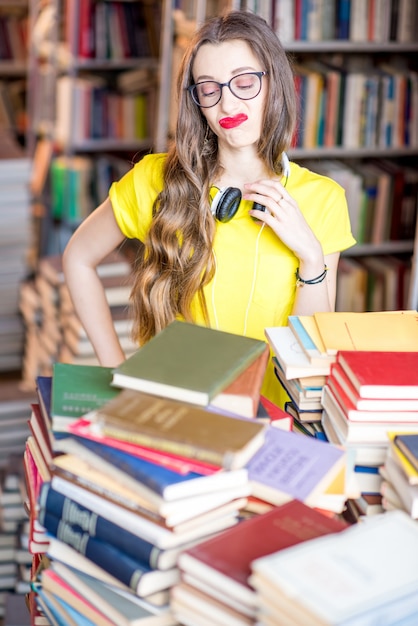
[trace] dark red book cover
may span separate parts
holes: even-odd
[[[210,568],[217,577],[231,579],[251,591],[248,579],[251,573],[251,562],[255,559],[323,535],[344,530],[348,525],[339,519],[328,517],[297,500],[292,500],[269,511],[246,520],[214,537],[203,542],[183,552],[179,557],[179,567],[190,574],[199,576],[199,570],[195,568],[194,563],[200,563]]]

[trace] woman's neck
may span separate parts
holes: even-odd
[[[269,177],[271,174],[267,172],[264,164],[258,156],[254,154],[254,150],[238,150],[236,151],[222,151],[219,156],[219,161],[221,165],[219,175],[213,184],[220,188],[231,186],[239,188],[243,193],[244,184],[258,180],[262,178]]]

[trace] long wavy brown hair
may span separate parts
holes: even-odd
[[[186,88],[193,83],[192,69],[197,50],[205,43],[215,44],[237,39],[245,41],[259,60],[263,69],[268,72],[268,91],[261,134],[258,144],[258,153],[269,172],[281,174],[281,154],[289,147],[295,128],[297,112],[293,73],[288,57],[274,32],[263,19],[249,12],[234,11],[207,21],[195,34],[182,61],[177,81],[178,111],[175,139],[166,159],[164,174],[164,187],[154,203],[152,225],[136,262],[134,283],[131,296],[134,313],[133,337],[139,344],[143,344],[179,316],[192,323],[191,302],[197,294],[207,321],[207,310],[202,288],[212,279],[215,270],[212,249],[216,226],[210,208],[209,196],[211,183],[219,173],[217,137],[209,128],[199,108],[193,101]]]

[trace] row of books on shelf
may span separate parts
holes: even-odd
[[[339,267],[336,307],[337,311],[351,311],[355,312],[372,311],[390,311],[407,309],[410,300],[411,262],[409,258],[399,258],[392,255],[383,255],[372,257],[361,257],[355,258],[343,257],[340,262]]]
[[[379,43],[392,41],[397,42],[410,42],[415,41],[418,16],[415,4],[404,0],[334,0],[312,1],[304,0],[276,0],[275,5],[275,29],[282,42],[303,41],[316,42],[330,40],[346,40],[354,43],[367,42]]]
[[[120,61],[124,59],[158,56],[159,52],[159,37],[160,3],[154,2],[96,2],[92,0],[86,0],[79,5],[79,15],[75,16],[75,8],[69,3],[66,10],[65,19],[65,30],[66,42],[73,56],[88,59]]]
[[[306,160],[304,163],[318,173],[331,177],[343,187],[346,193],[352,231],[358,243],[367,243],[380,244],[387,241],[413,240],[415,235],[418,194],[418,170],[411,164],[406,164],[394,159],[367,159],[361,163],[355,160],[343,161],[331,159]]]
[[[31,212],[29,190],[29,182],[31,174],[31,162],[22,149],[17,143],[11,133],[0,130],[0,182],[2,190],[0,201],[0,355],[0,371],[12,371],[17,370],[21,367],[24,344],[24,328],[19,313],[19,283],[26,278],[29,270],[28,256],[31,244]]]
[[[27,126],[27,114],[25,102],[26,96],[26,80],[20,79],[0,80],[0,128],[10,130],[17,136],[23,136]]]
[[[52,158],[50,164],[50,205],[51,217],[55,220],[62,221],[73,226],[77,225],[91,213],[94,208],[100,204],[107,195],[108,190],[113,182],[127,172],[130,165],[129,161],[120,157],[104,155],[94,157],[58,155]]]
[[[92,210],[101,203],[106,196],[112,183],[124,175],[131,166],[131,162],[126,158],[108,154],[104,154],[93,156],[69,155],[55,155],[48,158],[50,183],[50,217],[58,222],[63,222],[70,226],[76,226],[89,215]],[[40,256],[48,256],[47,253]]]
[[[154,102],[151,92],[145,93],[125,94],[110,90],[99,77],[82,77],[61,76],[57,81],[56,99],[57,103],[57,116],[55,128],[55,134],[58,144],[64,146],[81,143],[89,139],[109,139],[133,142],[147,139],[150,133],[152,112]],[[70,107],[72,101],[74,106]]]
[[[158,624],[208,624],[207,615],[220,624],[279,624],[278,611],[299,623],[307,621],[330,624],[379,618],[391,608],[396,618],[416,619],[416,570],[410,565],[411,543],[417,540],[416,510],[409,510],[398,494],[399,506],[383,507],[383,496],[375,506],[366,522],[350,526],[343,516],[349,499],[366,509],[372,502],[355,481],[355,465],[377,466],[376,456],[366,461],[363,448],[301,434],[284,410],[273,410],[261,395],[261,381],[255,386],[252,419],[215,406],[216,400],[262,357],[266,368],[266,343],[175,321],[115,369],[56,363],[51,377],[37,377],[38,402],[31,405],[39,423],[39,434],[28,441],[25,456],[34,554],[46,555],[44,566],[32,583],[32,601],[48,615],[72,615],[78,624],[85,615],[95,624],[139,624],[146,614]],[[363,380],[357,391],[364,402],[398,401],[403,415],[418,401],[418,387],[414,375],[414,352],[389,353],[331,348],[328,358],[314,360],[305,352],[294,325],[266,330],[266,338],[288,380],[299,381],[306,391],[331,388],[342,365]],[[335,582],[349,575],[343,559],[333,560],[335,550],[356,559],[356,573],[348,598],[340,583],[323,585],[330,571]],[[379,467],[387,468],[391,437],[366,446],[380,451]],[[392,445],[416,431],[410,415],[404,432],[396,422]],[[371,320],[375,337],[382,338],[377,314],[361,314]],[[357,572],[367,569],[370,584],[359,587]],[[412,315],[399,314],[410,333]],[[389,479],[382,469],[381,489]],[[289,344],[287,361],[280,350]],[[395,324],[398,314],[385,313]],[[313,593],[309,592],[314,577],[318,580]],[[294,587],[293,574],[303,587]]]
[[[26,61],[27,55],[27,33],[28,21],[26,15],[19,15],[19,8],[17,12],[10,12],[6,14],[0,14],[0,61],[8,61],[19,62]]]
[[[300,118],[300,126],[296,140],[296,146],[301,148],[328,147],[340,146],[347,149],[366,148],[381,148],[418,147],[418,129],[416,112],[418,92],[418,73],[404,66],[398,67],[384,63],[372,65],[370,61],[363,58],[360,63],[350,66],[321,61],[308,61],[303,64],[295,64],[295,75],[296,87],[301,105]]]

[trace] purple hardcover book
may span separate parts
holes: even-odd
[[[274,503],[279,504],[287,499],[294,498],[315,506],[320,506],[313,498],[320,494],[325,494],[338,478],[342,477],[342,490],[343,490],[346,455],[344,450],[334,445],[312,437],[290,431],[269,427],[266,433],[264,444],[247,464],[250,482],[253,486],[253,494]],[[337,494],[335,488],[329,493]]]

